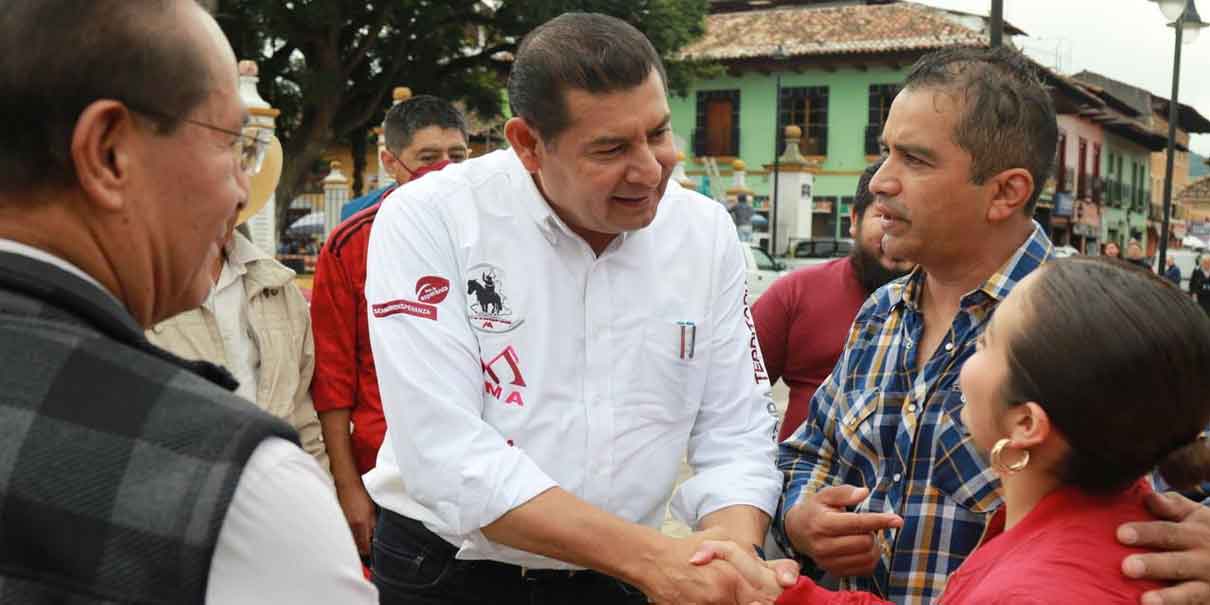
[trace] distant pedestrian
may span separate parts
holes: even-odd
[[[1169,281],[1179,288],[1181,283],[1182,275],[1180,268],[1176,264],[1175,257],[1169,256],[1166,260],[1166,268],[1164,272],[1164,277]]]
[[[1210,315],[1210,254],[1201,256],[1199,265],[1191,274],[1189,289],[1190,293],[1203,309]]]
[[[1102,251],[1102,256],[1113,258],[1120,258],[1120,248],[1116,242],[1107,242]]]
[[[1135,238],[1128,241],[1125,259],[1128,262],[1134,264],[1146,270],[1151,271],[1151,268],[1145,257],[1141,244]]]
[[[740,194],[735,205],[729,209],[736,227],[739,239],[743,242],[748,242],[752,240],[753,231],[752,218],[755,211],[749,203],[746,195]]]

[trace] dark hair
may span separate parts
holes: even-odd
[[[593,94],[607,93],[634,88],[646,82],[654,69],[663,83],[667,82],[663,63],[650,41],[632,25],[615,17],[593,13],[565,13],[541,25],[526,35],[519,47],[508,82],[508,97],[512,112],[530,123],[548,143],[558,136],[572,122],[567,110],[565,92],[570,89],[583,90]]]
[[[905,88],[938,88],[960,99],[963,113],[953,134],[955,143],[970,154],[972,159],[971,182],[981,184],[996,174],[1012,168],[1025,168],[1033,177],[1034,189],[1025,206],[1026,215],[1032,216],[1040,193],[1051,170],[1058,138],[1056,115],[1051,98],[1039,79],[1035,65],[1016,50],[1004,47],[992,48],[948,48],[925,55],[913,65],[906,77]]]
[[[1210,319],[1188,296],[1154,274],[1122,261],[1091,257],[1074,257],[1047,262],[1039,270],[1022,308],[1024,320],[1014,333],[1006,335],[1010,371],[1003,396],[1010,402],[1036,401],[1072,447],[1063,472],[1063,481],[1094,492],[1110,492],[1123,489],[1156,466],[1174,487],[1184,488],[1210,478],[1210,451],[1198,436],[1210,421]]]
[[[79,116],[88,105],[102,99],[113,99],[145,112],[161,133],[172,133],[183,118],[203,102],[212,87],[210,68],[195,36],[183,34],[177,13],[184,3],[179,0],[7,0],[0,11],[0,133],[0,191],[26,190],[44,184],[71,185],[76,177],[70,155],[70,142]]]
[[[856,213],[856,217],[860,220],[864,216],[865,212],[873,201],[875,196],[870,190],[869,187],[872,178],[885,162],[885,158],[880,158],[865,168],[859,179],[856,190],[853,205]]]
[[[386,145],[392,152],[397,154],[410,145],[416,132],[431,126],[436,126],[442,129],[459,130],[465,142],[467,138],[467,122],[462,113],[450,101],[431,95],[417,95],[395,105],[387,112],[384,123],[384,134]]]

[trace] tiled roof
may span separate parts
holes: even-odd
[[[1103,75],[1085,70],[1073,75],[1075,79],[1101,87],[1111,94],[1128,103],[1143,115],[1148,115],[1153,111],[1163,116],[1167,116],[1169,108],[1169,100],[1138,87],[1118,81]],[[1198,133],[1210,132],[1210,120],[1201,114],[1194,108],[1182,102],[1178,104],[1178,126],[1187,132]]]
[[[1105,76],[1091,71],[1084,70],[1071,76],[1077,80],[1099,87],[1128,105],[1136,111],[1139,116],[1150,116],[1152,110],[1151,99],[1152,95],[1146,90]]]
[[[1206,201],[1210,200],[1210,176],[1205,176],[1195,181],[1182,190],[1176,198],[1177,202],[1196,201]]]
[[[794,6],[707,15],[706,33],[681,51],[680,58],[696,60],[732,60],[773,57],[779,44],[787,57],[816,55],[865,54],[911,51],[924,51],[953,46],[987,46],[987,34],[961,24],[946,11],[908,2],[884,5],[813,6]]]

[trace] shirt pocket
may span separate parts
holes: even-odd
[[[961,409],[963,405],[961,392],[955,388],[942,393],[942,404],[937,423],[933,455],[934,465],[931,485],[944,497],[961,508],[977,515],[987,515],[1000,506],[999,481],[982,454],[978,451],[960,418]]]
[[[630,394],[646,413],[670,420],[681,418],[695,412],[702,395],[704,384],[701,374],[704,363],[705,351],[703,330],[692,321],[652,318],[644,321],[640,351],[636,358],[637,388]]]
[[[840,418],[840,432],[842,439],[838,446],[838,456],[844,462],[846,467],[854,469],[861,473],[863,484],[869,484],[866,477],[874,477],[876,469],[872,466],[883,459],[882,426],[885,415],[882,409],[889,397],[879,388],[875,388],[871,390],[853,394],[852,399],[853,403]],[[845,480],[854,479],[850,477]]]

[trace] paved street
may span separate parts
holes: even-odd
[[[687,535],[690,531],[686,525],[672,518],[670,514],[666,513],[664,525],[661,529],[663,533],[673,536],[682,536]],[[784,384],[780,383],[773,388],[773,398],[780,414],[784,415],[787,403],[788,391]],[[690,476],[691,472],[688,466],[683,459],[681,467],[680,477],[678,481],[678,485]]]

